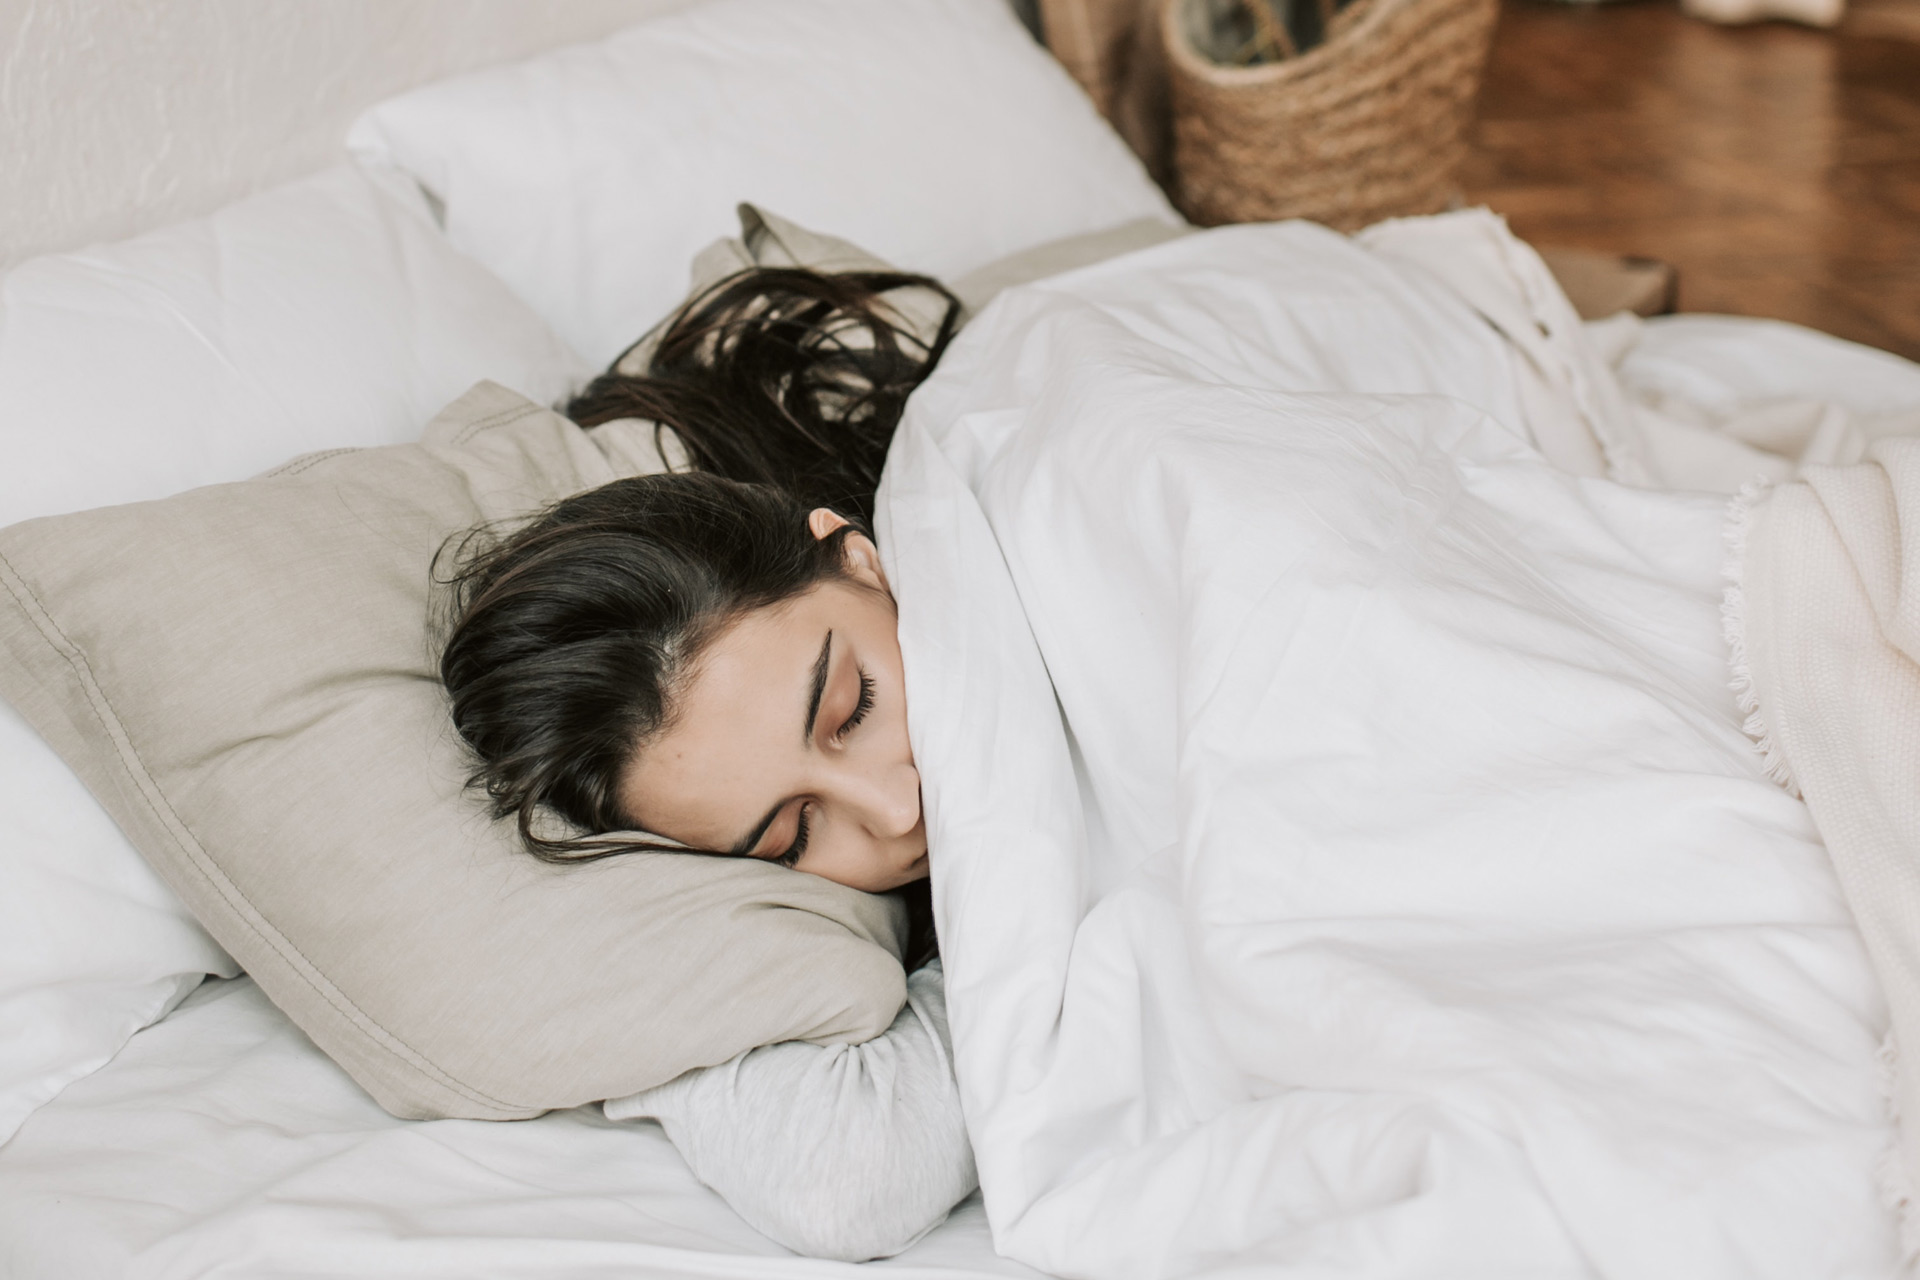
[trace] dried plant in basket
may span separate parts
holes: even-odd
[[[1328,15],[1323,43],[1292,56],[1248,66],[1224,66],[1207,53],[1219,45],[1215,21],[1228,10],[1221,0],[1166,0],[1159,16],[1172,112],[1172,183],[1174,198],[1188,218],[1203,225],[1302,217],[1350,231],[1386,217],[1438,212],[1455,200],[1455,173],[1466,152],[1466,136],[1497,13],[1497,0],[1358,0]]]

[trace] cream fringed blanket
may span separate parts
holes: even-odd
[[[1920,1013],[1920,439],[1878,440],[1860,466],[1808,468],[1802,480],[1742,496],[1732,518],[1733,570],[1726,619],[1751,733],[1759,740],[1776,778],[1799,789],[1818,823],[1890,1003],[1894,1043],[1905,1046],[1906,1058],[1890,1088],[1902,1122],[1902,1159],[1888,1163],[1886,1185],[1902,1208],[1909,1255],[1920,1250],[1920,1222],[1911,1188],[1920,1185]]]

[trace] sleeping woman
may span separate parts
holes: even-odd
[[[859,1046],[772,1045],[605,1107],[612,1119],[656,1117],[699,1175],[762,1232],[805,1254],[856,1260],[895,1253],[939,1223],[976,1182],[953,1075],[926,882],[929,852],[907,719],[895,609],[871,530],[875,487],[907,396],[932,370],[956,328],[960,304],[939,283],[917,276],[759,268],[722,281],[673,318],[640,373],[608,372],[568,407],[583,427],[629,417],[655,422],[685,454],[686,469],[618,481],[564,500],[502,539],[480,529],[453,544],[452,623],[440,662],[456,726],[478,760],[475,776],[499,817],[514,817],[528,852],[552,863],[582,862],[642,849],[762,859],[872,893],[902,893],[911,908],[908,1003],[886,1035]],[[919,332],[887,298],[938,298],[932,332]]]

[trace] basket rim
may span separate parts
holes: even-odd
[[[1181,19],[1184,8],[1195,0],[1161,0],[1160,17],[1162,44],[1170,61],[1189,74],[1220,86],[1264,85],[1309,78],[1346,53],[1349,46],[1369,36],[1395,14],[1411,6],[1414,0],[1353,0],[1347,12],[1360,11],[1345,28],[1321,44],[1296,57],[1250,67],[1227,67],[1202,57],[1187,39]]]

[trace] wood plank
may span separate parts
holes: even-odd
[[[1518,234],[1537,243],[1661,257],[1679,267],[1681,309],[1782,317],[1920,360],[1920,23],[1902,27],[1905,0],[1869,0],[1830,33],[1775,23],[1729,29],[1698,22],[1663,1],[1574,6],[1506,0],[1481,100],[1474,154],[1462,178],[1469,199],[1505,214]]]

